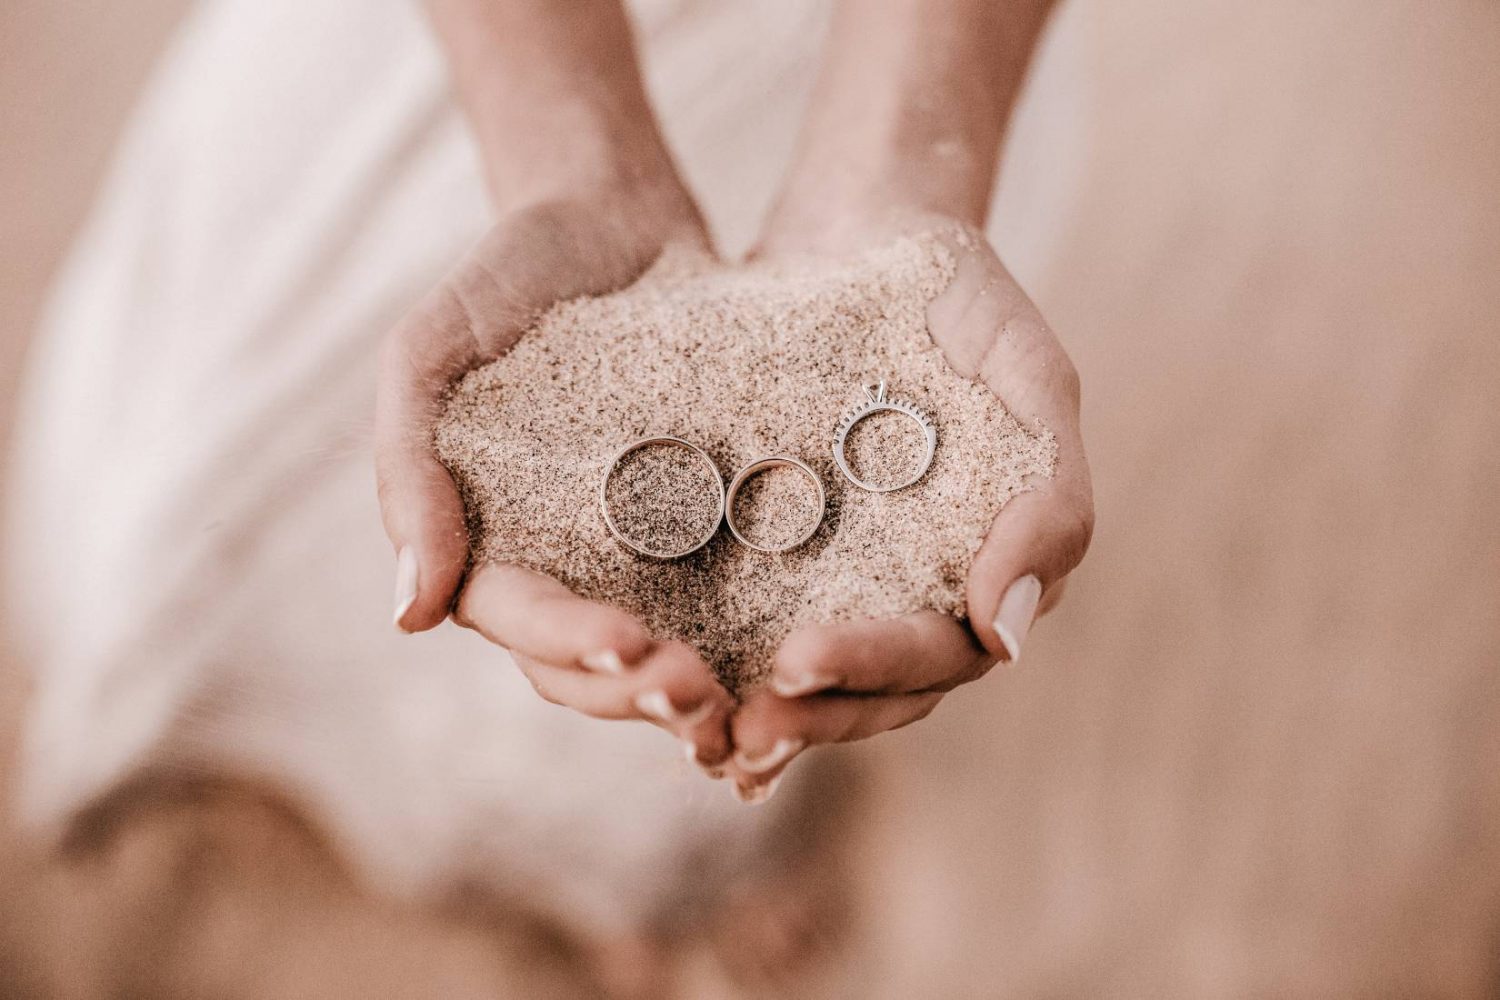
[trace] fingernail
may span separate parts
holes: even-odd
[[[633,701],[636,708],[644,714],[659,721],[666,722],[671,722],[675,720],[677,713],[664,691],[654,690],[638,694]]]
[[[779,696],[790,698],[798,697],[836,686],[837,679],[825,674],[809,673],[790,677],[784,677],[778,674],[772,676],[770,683],[772,690]]]
[[[395,586],[395,608],[392,621],[399,629],[402,619],[415,602],[417,596],[418,580],[418,565],[416,553],[412,547],[408,545],[402,547],[398,552]]]
[[[743,785],[737,782],[733,786],[736,798],[743,803],[750,805],[759,805],[769,800],[777,789],[785,773],[778,775],[768,782],[752,785]]]
[[[623,675],[627,669],[622,657],[615,651],[611,649],[606,649],[584,655],[580,659],[581,664],[590,671],[615,675]]]
[[[716,706],[712,700],[702,703],[690,710],[678,713],[676,721],[679,725],[689,728],[695,727],[707,720],[716,711]]]
[[[705,764],[699,759],[699,748],[694,741],[683,739],[683,745],[684,757],[689,763],[695,765],[714,781],[725,777],[725,771],[722,767]]]
[[[636,696],[633,702],[636,708],[644,714],[661,722],[690,728],[706,720],[715,708],[711,701],[705,702],[689,710],[678,711],[664,691],[657,689],[641,693]]]
[[[1013,582],[1002,597],[993,625],[1007,652],[1009,661],[1014,664],[1018,661],[1023,643],[1033,622],[1043,586],[1035,575],[1027,575]]]
[[[797,739],[779,739],[766,754],[754,758],[741,751],[736,751],[733,758],[736,765],[742,770],[751,774],[763,774],[781,765],[806,748],[807,744],[805,740]]]

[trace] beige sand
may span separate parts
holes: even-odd
[[[510,353],[460,380],[437,431],[437,449],[458,480],[469,506],[476,558],[511,561],[552,574],[580,593],[627,608],[662,636],[692,641],[733,689],[762,677],[777,644],[799,624],[887,617],[930,608],[962,617],[968,564],[997,511],[1034,476],[1050,475],[1055,451],[1050,435],[1029,433],[985,387],[953,373],[927,333],[924,308],[952,276],[952,258],[936,239],[905,239],[845,262],[814,259],[731,268],[694,256],[673,255],[624,293],[567,303],[550,311]],[[762,553],[737,544],[726,531],[688,558],[663,563],[633,555],[608,535],[598,508],[598,485],[611,455],[637,438],[658,434],[678,436],[707,450],[727,478],[756,458],[780,453],[802,459],[818,473],[828,494],[828,515],[810,542],[783,555]],[[862,398],[863,386],[880,380],[930,413],[939,428],[938,454],[921,482],[892,494],[872,494],[847,484],[831,458],[833,432],[841,414]],[[785,470],[742,498],[751,532],[770,542],[797,534],[799,505],[808,499],[793,470]],[[877,481],[894,480],[915,461],[905,417],[879,422],[851,445]],[[663,532],[649,547],[663,549],[688,532],[648,501],[644,518]],[[660,499],[677,502],[677,489],[663,476]],[[892,449],[884,465],[876,454],[886,444]]]

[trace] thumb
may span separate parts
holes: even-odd
[[[958,237],[951,241],[959,266],[951,286],[929,308],[929,323],[935,341],[960,373],[978,376],[1030,432],[1051,434],[1058,448],[1052,477],[1010,500],[995,519],[971,567],[968,580],[968,610],[975,635],[994,657],[1016,661],[1035,615],[1057,603],[1064,578],[1081,560],[1091,539],[1094,517],[1091,482],[1080,433],[1080,389],[1077,371],[1040,313],[982,239]]]
[[[383,341],[380,358],[375,427],[376,473],[384,526],[397,554],[395,624],[407,632],[433,628],[447,617],[467,568],[469,545],[463,503],[455,482],[435,454],[433,436],[449,387],[469,370],[507,351],[535,317],[554,301],[610,287],[610,278],[600,281],[588,265],[587,244],[563,212],[544,206],[515,216],[490,232],[442,283]],[[623,283],[623,276],[610,275],[614,284]]]
[[[386,339],[381,351],[375,433],[377,478],[385,529],[397,551],[396,625],[410,632],[433,628],[446,618],[466,571],[469,549],[463,503],[455,482],[434,453],[433,433],[448,389],[465,372],[504,353],[543,311],[556,302],[622,288],[641,274],[663,249],[660,240],[642,238],[615,216],[615,224],[600,227],[601,211],[562,204],[541,204],[515,214],[491,232],[443,284]],[[672,206],[687,219],[673,231],[685,242],[706,249],[707,242],[690,204]]]
[[[377,484],[384,526],[397,554],[394,623],[406,632],[422,631],[440,624],[447,616],[467,566],[469,543],[462,500],[454,480],[434,453],[432,435],[445,390],[452,380],[478,361],[477,351],[460,318],[453,315],[459,304],[442,300],[423,308],[387,339],[381,351],[375,430]]]
[[[968,608],[974,633],[993,656],[1012,662],[1017,660],[1035,617],[1056,605],[1067,574],[1080,562],[1089,544],[1093,523],[1092,502],[1086,491],[1069,482],[1058,482],[1064,474],[1060,468],[1056,478],[1039,489],[1014,497],[996,518],[971,567],[968,586]]]
[[[991,654],[1015,662],[1036,614],[1055,605],[1064,579],[1083,558],[1093,534],[1094,511],[1090,476],[1079,430],[1078,380],[1073,366],[1034,310],[1005,324],[982,369],[985,378],[1018,419],[1034,432],[1050,432],[1058,448],[1052,477],[1010,500],[997,516],[969,572],[968,605],[975,633]]]

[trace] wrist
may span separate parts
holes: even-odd
[[[557,3],[553,0],[428,0],[439,36],[448,52],[456,93],[472,125],[491,195],[502,213],[540,202],[570,200],[590,190],[644,190],[676,184],[675,171],[639,76],[629,22],[620,0]]]
[[[985,221],[1005,126],[1050,4],[1044,0],[893,0],[874,6],[850,1],[837,6],[823,66],[808,113],[795,162],[772,217],[772,226],[824,226],[863,216],[936,215],[978,227]]]
[[[838,229],[866,224],[871,220],[920,216],[938,216],[982,228],[986,216],[996,162],[995,150],[977,146],[960,136],[934,136],[917,139],[896,137],[864,144],[851,143],[822,151],[809,150],[793,168],[769,217],[768,230],[792,227]]]
[[[956,225],[978,231],[983,230],[995,166],[995,154],[954,137],[911,146],[896,141],[883,146],[841,145],[839,149],[800,158],[768,216],[759,244],[760,252],[811,251],[837,254],[909,233]]]
[[[569,99],[550,102],[545,108],[499,109],[475,117],[475,131],[487,184],[497,211],[504,214],[528,204],[610,194],[621,198],[654,197],[683,188],[674,163],[649,114],[643,116],[592,101]]]

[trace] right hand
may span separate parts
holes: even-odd
[[[578,597],[552,578],[515,566],[495,563],[469,568],[469,541],[463,505],[456,483],[434,452],[433,432],[448,387],[467,371],[503,355],[545,310],[560,301],[617,290],[635,281],[670,244],[709,245],[701,219],[688,194],[674,181],[656,184],[631,182],[596,188],[577,198],[548,200],[510,212],[386,339],[381,350],[376,415],[376,467],[383,522],[398,556],[396,625],[408,633],[433,628],[449,616],[510,651],[542,697],[601,719],[647,719],[673,732],[699,764],[712,770],[729,756],[728,719],[734,702],[704,661],[684,642],[657,642],[640,622],[622,610]]]
[[[925,309],[930,336],[958,377],[984,386],[1024,427],[1049,432],[1057,443],[1056,471],[1004,504],[971,562],[966,581],[966,621],[928,610],[893,619],[810,624],[788,634],[773,660],[768,684],[748,694],[731,724],[736,752],[729,773],[746,799],[763,800],[790,761],[809,746],[869,738],[925,718],[950,690],[983,677],[997,662],[1016,662],[1034,619],[1059,601],[1067,576],[1083,558],[1094,528],[1093,491],[1081,433],[1078,375],[1059,339],[976,227],[961,220],[930,213],[891,213],[878,209],[838,219],[824,202],[802,214],[785,209],[763,238],[760,256],[823,254],[845,256],[907,234],[934,233],[947,246],[956,268],[952,281]]]

